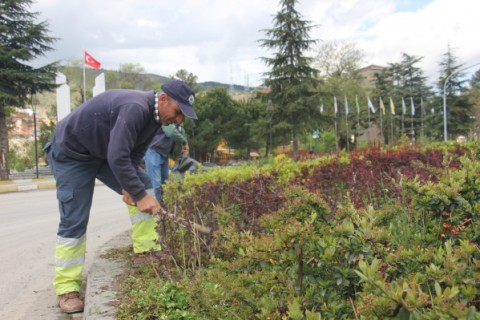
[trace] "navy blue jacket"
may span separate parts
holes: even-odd
[[[144,186],[136,172],[147,148],[153,137],[161,125],[154,120],[154,91],[120,90],[110,90],[96,96],[79,107],[58,123],[55,130],[55,142],[64,154],[78,160],[103,159],[107,161],[113,173],[121,186],[125,190],[137,201],[144,197],[146,193]]]

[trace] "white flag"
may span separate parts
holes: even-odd
[[[407,111],[406,110],[406,106],[403,96],[402,99],[402,114],[405,115]]]
[[[320,107],[320,113],[323,113],[324,109],[324,107],[323,102]]]
[[[368,96],[367,97],[367,102],[369,107],[372,112],[373,113],[375,113],[376,112],[374,107],[373,104]]]
[[[345,111],[347,116],[349,113],[349,108],[348,103],[347,96],[345,96]]]
[[[414,116],[415,114],[415,106],[413,101],[413,97],[411,97],[411,115]]]
[[[338,112],[338,109],[336,96],[334,96],[334,108],[335,116]]]

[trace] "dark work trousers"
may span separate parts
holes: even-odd
[[[95,179],[97,179],[119,194],[121,194],[121,187],[110,168],[107,161],[103,159],[94,159],[86,161],[82,161],[71,158],[67,156],[57,147],[52,139],[46,147],[48,154],[48,161],[56,181],[57,195],[61,220],[58,231],[59,236],[70,238],[78,238],[84,235],[87,227],[95,183]],[[144,184],[146,189],[152,189],[152,183],[147,174],[138,168],[137,173]]]

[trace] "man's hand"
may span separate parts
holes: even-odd
[[[132,196],[129,194],[124,190],[122,190],[123,197],[122,200],[128,205],[133,206],[137,206],[138,209],[142,212],[153,214],[159,214],[160,210],[160,205],[158,201],[153,197],[149,195],[147,195],[143,198],[137,202],[134,201]]]
[[[153,214],[159,214],[160,212],[160,205],[158,201],[153,197],[149,195],[146,195],[146,196],[137,202],[137,208],[142,212]]]
[[[122,193],[123,197],[122,198],[123,202],[127,204],[128,205],[132,206],[136,206],[136,205],[135,201],[134,201],[132,196],[124,190],[122,188]]]

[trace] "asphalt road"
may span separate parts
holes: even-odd
[[[82,319],[82,314],[68,316],[60,312],[56,306],[56,298],[52,284],[54,272],[54,250],[59,217],[55,189],[0,194],[0,320],[20,320],[32,319],[41,320]],[[103,185],[97,185],[95,191],[87,235],[86,273],[91,265],[95,252],[107,241],[130,228],[130,222],[125,204],[121,201],[121,197]]]

